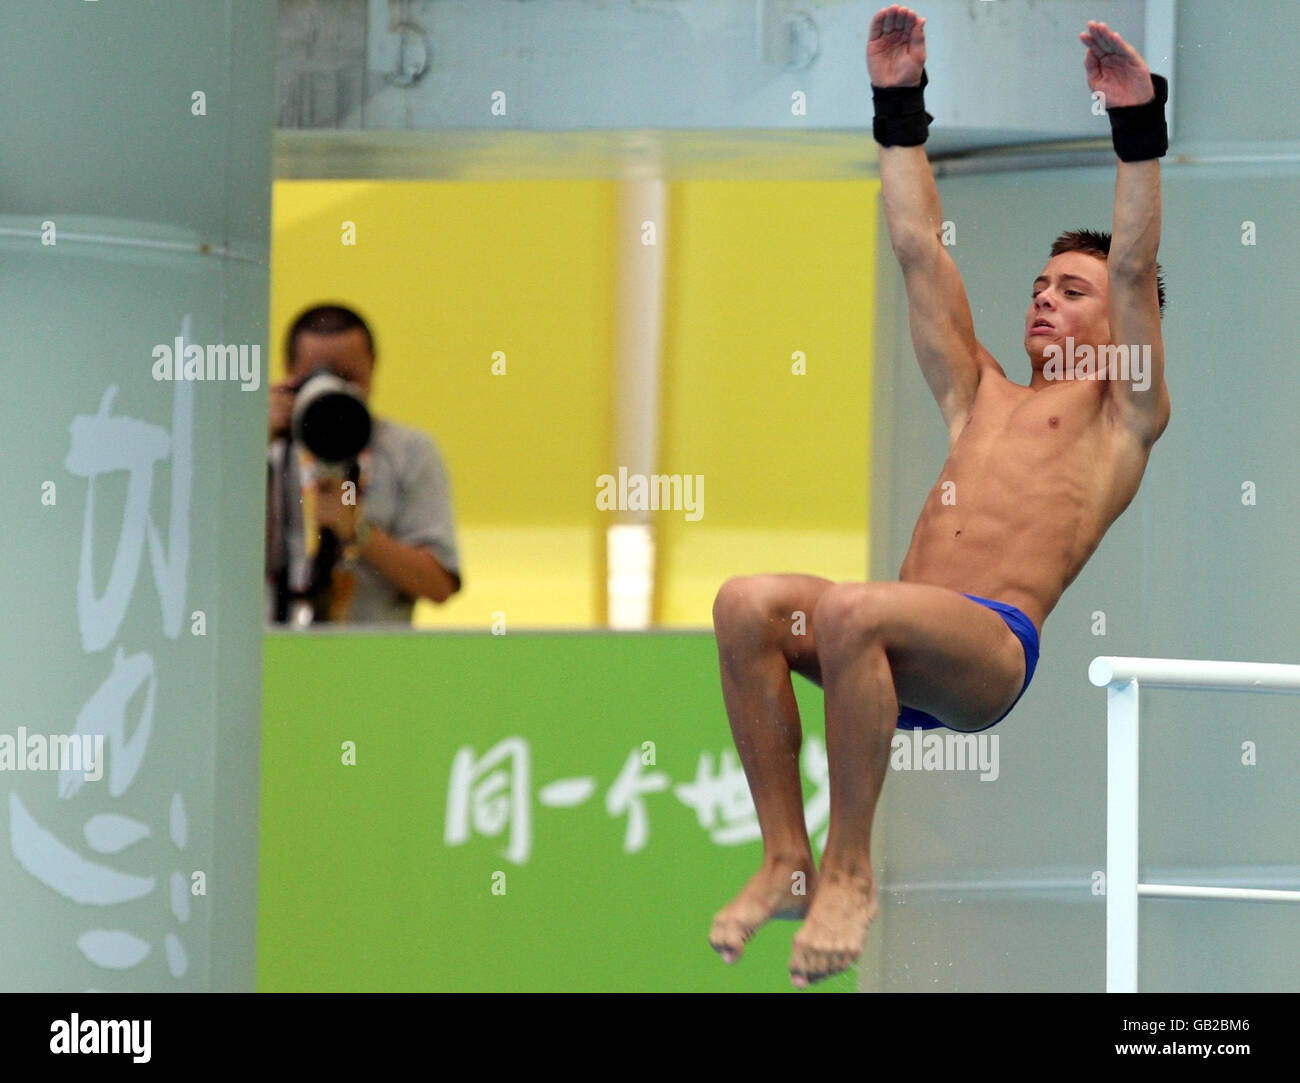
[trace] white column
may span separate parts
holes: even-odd
[[[621,185],[617,243],[619,252],[612,390],[611,474],[617,477],[621,467],[630,475],[650,476],[656,472],[658,453],[662,293],[667,235],[667,185],[654,165],[648,164]],[[652,624],[656,550],[652,511],[616,511],[606,534],[607,590],[607,618],[610,628],[633,630],[648,628]]]

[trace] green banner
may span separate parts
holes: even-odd
[[[715,642],[709,634],[268,634],[265,645],[258,990],[475,991],[789,991],[787,967],[796,923],[778,922],[761,929],[739,962],[728,968],[706,943],[711,921],[759,866],[761,846],[752,804],[723,710]],[[795,686],[807,732],[802,759],[810,834],[819,853],[828,817],[821,691],[799,678]],[[818,986],[825,991],[853,990],[855,971]]]

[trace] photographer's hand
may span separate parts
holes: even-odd
[[[363,559],[403,593],[413,597],[424,597],[442,603],[459,588],[457,581],[429,552],[401,542],[371,523],[355,554]],[[344,547],[358,542],[358,529],[363,519],[359,500],[355,505],[342,502],[342,482],[337,479],[318,479],[316,486],[316,518],[318,526],[331,529]]]
[[[332,530],[342,545],[349,545],[356,539],[358,526],[361,518],[359,496],[355,502],[344,502],[344,484],[339,478],[319,478],[316,483],[316,501],[315,516],[318,527]]]

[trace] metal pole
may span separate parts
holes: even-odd
[[[1100,656],[1094,659],[1089,667],[1089,679],[1096,686],[1103,687],[1131,680],[1138,680],[1146,687],[1255,692],[1300,693],[1300,665],[1233,661]]]
[[[1088,671],[1092,684],[1107,688],[1107,992],[1137,992],[1138,947],[1138,895],[1177,898],[1211,898],[1256,901],[1300,902],[1300,892],[1268,889],[1223,888],[1185,884],[1139,884],[1137,879],[1139,834],[1139,682],[1151,687],[1254,692],[1300,693],[1300,665],[1227,661],[1101,656],[1093,659]]]
[[[1139,895],[1158,897],[1215,899],[1243,901],[1300,903],[1300,891],[1290,890],[1207,886],[1186,884],[1148,884],[1138,884]]]
[[[1139,686],[1132,680],[1107,689],[1107,910],[1107,955],[1106,972],[1107,992],[1136,992],[1138,956],[1139,741]]]

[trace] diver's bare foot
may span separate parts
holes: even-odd
[[[869,870],[864,874],[844,874],[823,868],[816,894],[804,924],[794,938],[790,969],[793,984],[799,988],[849,969],[862,953],[868,928],[878,913],[878,899],[874,879]]]
[[[729,965],[738,959],[757,928],[769,920],[800,920],[807,914],[816,883],[816,870],[812,854],[800,859],[765,858],[761,868],[748,882],[733,901],[717,914],[709,936],[710,944]]]

